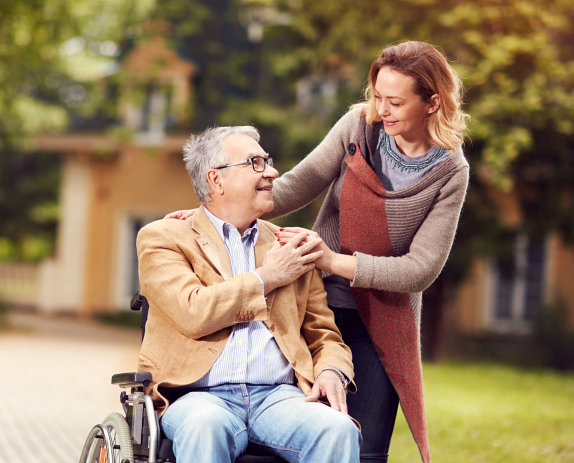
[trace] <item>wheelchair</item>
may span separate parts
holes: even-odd
[[[125,414],[115,412],[110,414],[100,423],[95,425],[89,433],[82,450],[79,463],[133,463],[137,462],[158,463],[177,463],[172,450],[173,442],[163,435],[158,418],[154,409],[151,397],[145,394],[144,390],[152,382],[152,375],[148,372],[129,372],[112,375],[111,384],[121,387],[120,400]],[[247,451],[237,459],[235,463],[285,463],[281,458],[270,455],[257,455],[248,447]],[[143,339],[149,306],[144,296],[136,293],[130,304],[132,310],[142,312],[141,323]]]

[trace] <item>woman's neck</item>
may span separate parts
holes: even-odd
[[[397,147],[401,153],[408,157],[414,158],[419,157],[423,155],[429,151],[432,147],[432,145],[426,138],[422,139],[417,139],[409,140],[399,135],[395,137],[395,142]]]

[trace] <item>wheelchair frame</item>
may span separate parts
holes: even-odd
[[[118,373],[112,376],[112,384],[118,385],[124,389],[129,388],[133,391],[129,394],[125,391],[121,392],[120,397],[125,417],[116,412],[107,416],[102,423],[94,426],[90,432],[84,445],[80,459],[80,463],[133,463],[137,461],[146,461],[150,463],[160,462],[157,458],[160,441],[160,433],[159,422],[152,403],[151,397],[144,393],[144,388],[151,384],[152,374],[145,372]],[[160,460],[165,463],[176,460],[170,458]]]
[[[84,444],[80,458],[79,463],[134,463],[139,461],[150,463],[177,463],[172,450],[172,441],[161,435],[159,420],[155,411],[151,397],[145,393],[145,389],[152,381],[152,375],[148,372],[129,372],[112,375],[111,383],[123,389],[130,389],[129,394],[124,390],[120,393],[120,399],[125,415],[115,412],[108,415],[103,421],[92,428]],[[247,452],[236,459],[236,463],[285,463],[278,457],[267,455],[252,455]],[[135,311],[142,310],[142,339],[145,332],[145,326],[149,306],[144,296],[137,293],[131,300],[130,308]]]

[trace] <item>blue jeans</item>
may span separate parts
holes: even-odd
[[[361,424],[363,439],[360,459],[361,463],[373,462],[386,463],[388,458],[388,453],[398,408],[399,398],[382,365],[374,346],[357,310],[331,307],[335,315],[335,320],[344,341],[352,350],[355,373],[355,382],[357,386],[357,394],[347,394],[348,413]]]
[[[329,463],[333,462],[358,463],[361,433],[349,417],[321,403],[305,401],[305,394],[298,388],[291,385],[268,385],[227,384],[219,386],[197,389],[185,394],[168,407],[161,420],[162,428],[167,437],[173,441],[173,449],[178,463],[219,463],[232,462],[245,451],[249,442],[264,453],[276,455],[289,462]]]

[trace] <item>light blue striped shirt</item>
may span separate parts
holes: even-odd
[[[209,387],[229,383],[270,384],[294,383],[294,373],[291,366],[279,348],[271,332],[263,322],[258,321],[235,324],[229,340],[221,354],[207,374],[199,380],[189,386],[196,388]],[[255,270],[255,259],[254,248],[258,235],[257,222],[241,236],[236,227],[221,220],[205,209],[207,215],[219,233],[228,251],[234,276]]]

